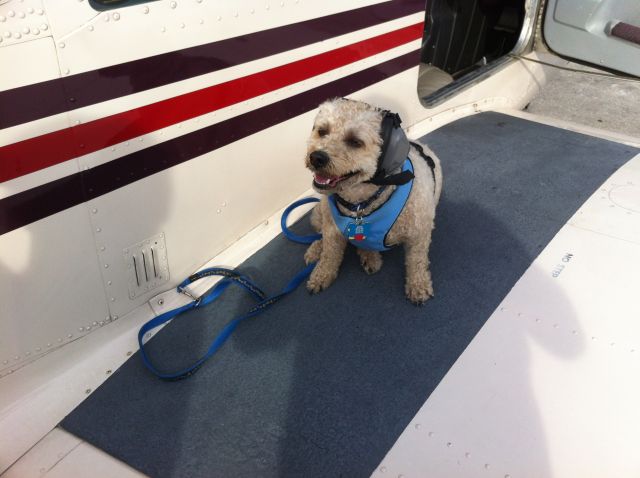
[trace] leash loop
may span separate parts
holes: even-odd
[[[269,297],[251,280],[234,269],[215,267],[204,269],[193,274],[188,277],[176,287],[177,292],[185,295],[191,299],[189,303],[170,311],[161,314],[145,323],[138,332],[138,341],[143,364],[155,375],[161,379],[168,381],[174,381],[187,378],[194,374],[208,359],[216,353],[242,321],[256,316],[265,311],[294,290],[309,276],[315,266],[315,262],[308,265],[294,276],[284,288],[277,294]],[[226,289],[232,284],[245,289],[257,303],[247,312],[229,321],[215,338],[204,355],[188,367],[175,371],[162,371],[150,359],[145,348],[145,335],[152,330],[178,317],[189,310],[212,303],[219,298]],[[322,238],[320,234],[301,236],[297,235],[289,230],[286,223],[289,215],[294,209],[302,205],[319,201],[319,199],[310,197],[295,202],[285,209],[281,218],[281,225],[284,236],[293,241],[304,244],[309,244],[316,240]],[[198,297],[189,290],[188,286],[206,277],[217,276],[224,278]]]

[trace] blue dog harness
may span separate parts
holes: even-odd
[[[331,194],[328,199],[333,218],[338,228],[349,241],[353,245],[359,248],[377,251],[385,251],[391,249],[385,243],[388,233],[396,221],[407,201],[413,185],[413,179],[405,184],[397,186],[386,202],[379,208],[368,215],[353,217],[343,215],[338,208],[336,196]],[[407,171],[413,173],[413,166],[408,157],[404,163],[402,172]]]

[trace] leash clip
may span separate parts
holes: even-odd
[[[177,287],[178,292],[187,296],[193,300],[195,304],[194,305],[195,307],[199,306],[200,303],[202,299],[202,296],[198,297],[195,297],[186,287],[178,286],[178,289]]]

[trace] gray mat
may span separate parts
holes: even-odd
[[[436,297],[421,308],[412,306],[403,297],[403,257],[401,249],[385,253],[382,272],[369,277],[360,269],[355,252],[349,250],[336,284],[314,297],[301,288],[263,315],[240,325],[223,349],[190,379],[169,383],[158,380],[147,372],[136,354],[61,423],[64,428],[152,477],[363,477],[368,476],[485,321],[543,247],[596,188],[638,151],[626,146],[503,115],[486,112],[443,127],[425,138],[442,160],[445,182],[431,254]],[[242,293],[230,291],[219,305],[192,312],[167,326],[149,344],[150,352],[162,363],[175,369],[203,351],[224,322],[250,305]],[[240,267],[270,293],[276,293],[303,265],[304,247],[278,237]]]

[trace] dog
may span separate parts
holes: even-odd
[[[443,181],[440,160],[425,144],[409,143],[400,125],[399,116],[363,102],[341,98],[326,101],[320,105],[307,146],[305,165],[314,174],[313,188],[324,196],[311,213],[311,224],[323,237],[311,244],[305,254],[305,263],[317,263],[307,283],[307,289],[312,293],[318,293],[331,285],[336,278],[348,243],[355,245],[362,267],[367,274],[374,274],[381,269],[383,261],[380,251],[403,244],[405,252],[405,295],[413,304],[421,305],[434,295],[428,257],[437,206],[441,193]]]

